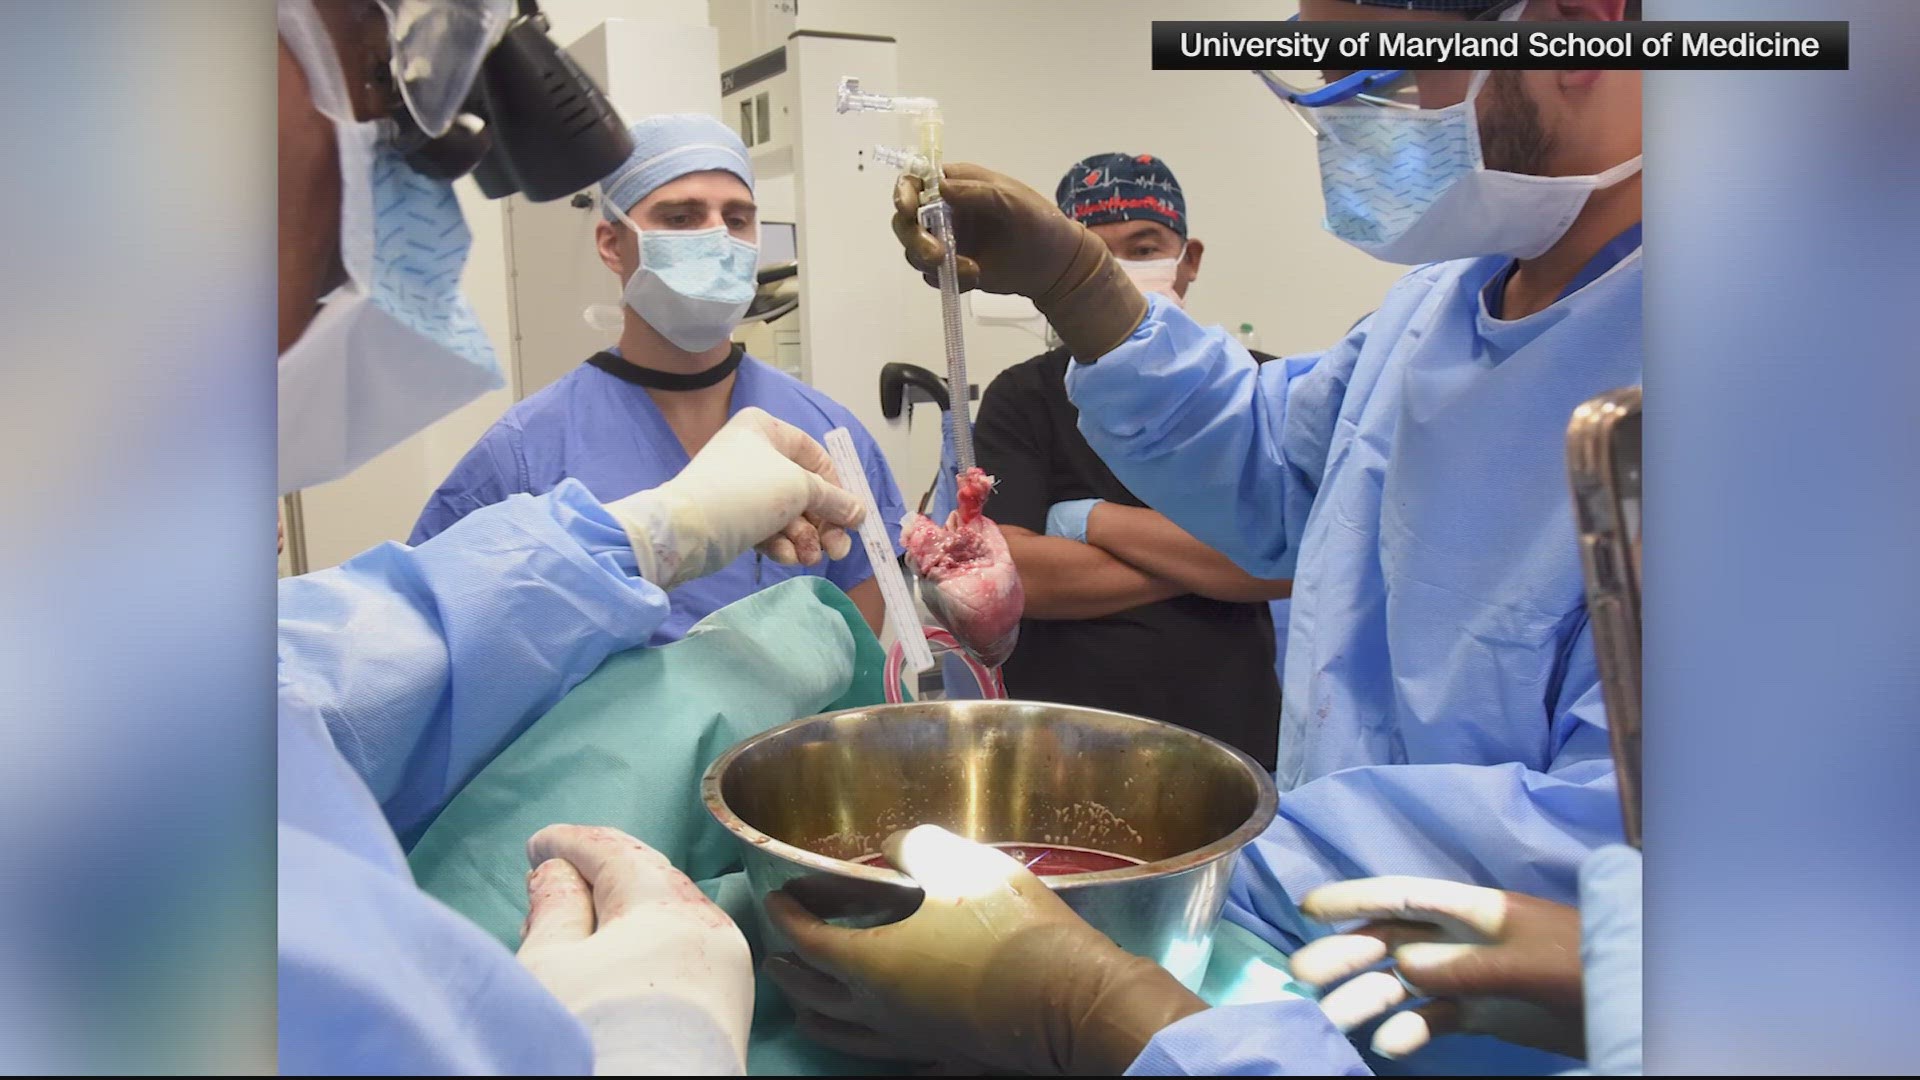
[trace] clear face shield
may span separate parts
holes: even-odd
[[[513,0],[377,0],[388,18],[392,77],[413,120],[426,135],[435,139],[445,135],[460,112],[484,60],[504,36],[512,14]]]
[[[592,79],[547,35],[548,23],[536,0],[375,0],[387,21],[391,58],[379,81],[391,96],[395,144],[412,170],[430,178],[450,180],[470,174],[489,200],[518,193],[537,203],[572,195],[617,168],[634,149],[625,126]]]

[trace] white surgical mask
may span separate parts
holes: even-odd
[[[623,300],[670,343],[687,352],[702,352],[726,341],[753,300],[757,285],[758,245],[733,237],[725,226],[701,230],[642,230],[616,206],[613,212],[638,235],[639,266],[624,285]]]
[[[1360,104],[1298,110],[1319,133],[1319,160],[1326,206],[1325,229],[1359,249],[1390,263],[1416,264],[1490,255],[1529,259],[1543,254],[1564,235],[1594,192],[1619,183],[1641,170],[1639,155],[1594,176],[1545,177],[1492,170],[1485,167],[1475,102],[1490,73],[1476,72],[1464,102],[1441,109],[1412,109]],[[1516,18],[1524,7],[1515,6],[1502,19]]]
[[[1147,260],[1117,260],[1122,270],[1142,293],[1158,293],[1177,306],[1184,308],[1184,299],[1175,288],[1178,267],[1184,256],[1186,249],[1184,243],[1180,254],[1170,258]]]
[[[426,178],[410,170],[384,138],[391,126],[382,121],[355,121],[333,47],[309,0],[281,0],[279,29],[303,67],[317,109],[334,123],[342,176],[341,256],[350,281],[329,296],[303,335],[279,357],[279,488],[282,494],[338,478],[486,392],[504,385],[497,356],[458,285],[471,242],[451,184]]]

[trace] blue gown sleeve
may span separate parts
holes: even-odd
[[[1610,845],[1595,853],[1581,870],[1582,953],[1585,985],[1586,1030],[1589,1066],[1595,1075],[1640,1075],[1642,1071],[1642,861],[1640,852],[1623,845]]]
[[[1622,829],[1616,782],[1589,625],[1569,642],[1567,666],[1547,734],[1552,750],[1542,770],[1515,761],[1496,765],[1400,764],[1366,766],[1337,771],[1281,794],[1276,821],[1241,854],[1229,892],[1225,916],[1287,953],[1327,931],[1301,916],[1296,905],[1311,889],[1340,880],[1396,874],[1446,879],[1520,892],[1567,904],[1577,904],[1579,867],[1596,848],[1619,841]]]
[[[593,1075],[594,1050],[585,1027],[486,932],[421,893],[404,871],[388,872],[334,843],[283,823],[279,829],[277,1053],[281,1072],[290,1075]]]
[[[863,426],[855,420],[847,424],[862,462],[867,481],[878,504],[890,544],[898,555],[902,550],[899,539],[900,522],[906,511],[900,490],[880,448]],[[847,558],[829,563],[825,576],[844,591],[849,591],[872,578],[874,571],[856,534],[853,549]]]
[[[1298,542],[1323,475],[1336,422],[1367,331],[1365,322],[1327,352],[1277,360],[1261,365],[1220,327],[1200,327],[1177,306],[1150,295],[1148,315],[1124,343],[1092,365],[1071,364],[1067,380],[1070,398],[1079,410],[1079,429],[1100,457],[1135,495],[1258,578],[1293,577]],[[1196,485],[1195,476],[1219,479]]]
[[[531,491],[517,430],[502,423],[496,423],[457,464],[426,504],[407,542],[411,546],[419,546],[477,509],[504,501],[511,495]]]
[[[1157,1034],[1127,1071],[1126,1075],[1225,1076],[1369,1076],[1373,1074],[1352,1044],[1315,1002],[1300,997],[1212,1008],[1174,1023]]]
[[[281,581],[279,595],[279,673],[282,708],[308,709],[321,716],[338,751],[369,786],[402,844],[410,846],[454,793],[527,726],[614,652],[642,645],[669,612],[665,594],[639,576],[626,533],[582,485],[570,479],[545,496],[519,495],[470,515],[418,548],[386,543],[332,569]]]

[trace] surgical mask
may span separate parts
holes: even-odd
[[[758,245],[733,237],[725,226],[701,230],[642,230],[616,206],[613,213],[638,236],[639,266],[626,282],[622,297],[626,304],[666,339],[684,352],[703,352],[725,342],[752,302],[757,287]]]
[[[1186,250],[1183,244],[1180,254],[1170,258],[1150,260],[1117,260],[1122,270],[1142,293],[1158,293],[1177,306],[1184,308],[1184,299],[1175,288],[1178,267]]]
[[[335,126],[342,180],[340,255],[350,281],[325,299],[312,324],[279,359],[279,488],[282,494],[339,478],[486,392],[504,386],[498,357],[458,286],[471,241],[450,182],[427,179],[408,168],[390,141],[391,123],[355,120],[332,44],[309,0],[281,0],[280,31],[301,64],[316,106]]]
[[[1490,73],[1476,72],[1464,102],[1441,109],[1412,109],[1363,104],[1297,110],[1319,134],[1319,160],[1326,208],[1325,229],[1374,257],[1393,263],[1416,264],[1490,255],[1529,259],[1545,253],[1564,235],[1594,192],[1619,183],[1641,170],[1640,156],[1593,176],[1546,177],[1491,170],[1485,167],[1475,102]],[[1502,19],[1517,18],[1524,6],[1515,6]]]

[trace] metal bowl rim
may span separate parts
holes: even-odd
[[[1184,737],[1196,738],[1229,755],[1254,777],[1257,791],[1254,811],[1230,833],[1204,846],[1176,856],[1119,869],[1042,877],[1055,890],[1168,877],[1198,869],[1239,850],[1263,833],[1277,815],[1277,792],[1272,775],[1245,753],[1221,741],[1180,725],[1108,710],[1017,699],[972,703],[976,705],[1022,705],[1108,716],[1127,721],[1170,729]],[[939,703],[909,702],[858,707],[799,718],[746,738],[722,753],[706,770],[701,781],[702,801],[710,815],[723,827],[743,841],[792,863],[845,877],[913,888],[918,886],[903,873],[822,855],[777,839],[749,825],[726,802],[721,791],[721,779],[730,765],[748,750],[800,727],[849,715]]]

